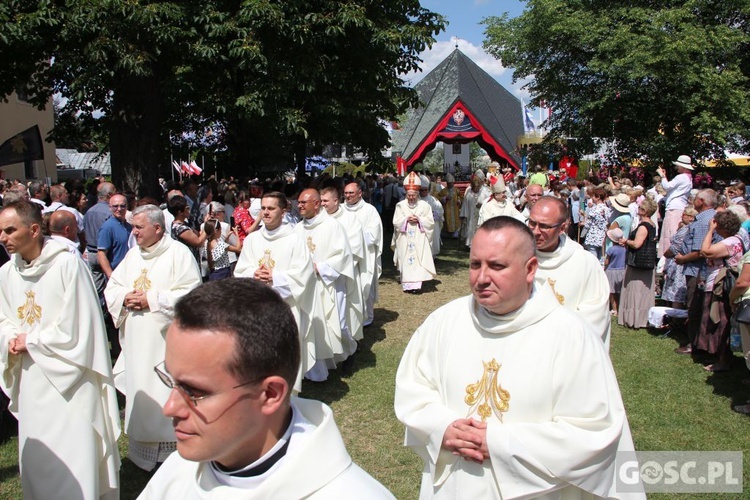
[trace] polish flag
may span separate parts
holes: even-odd
[[[182,172],[180,166],[177,161],[174,161],[173,159],[172,164],[173,168],[177,171],[179,175],[182,175]]]
[[[181,168],[184,173],[188,175],[190,175],[193,173],[191,168],[189,164],[187,162],[183,161],[181,163]]]
[[[193,160],[190,164],[191,170],[194,175],[199,175],[202,173],[202,169],[198,166],[196,162]]]

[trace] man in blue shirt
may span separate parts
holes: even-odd
[[[688,318],[687,325],[687,332],[688,342],[682,344],[674,351],[679,354],[690,354],[701,323],[704,292],[698,285],[703,282],[704,276],[702,276],[706,263],[705,258],[701,256],[700,249],[703,241],[708,231],[710,221],[714,218],[717,195],[713,189],[705,189],[698,192],[694,201],[694,207],[698,214],[695,219],[690,225],[684,239],[682,252],[674,256],[677,264],[683,265],[684,273],[686,277]]]
[[[125,219],[127,208],[127,200],[124,195],[116,194],[109,199],[109,207],[113,216],[104,222],[100,229],[97,240],[97,260],[104,274],[108,280],[113,271],[126,255],[129,249],[128,243],[129,237],[132,227]]]
[[[97,248],[98,238],[98,234],[104,222],[111,217],[111,211],[108,203],[110,198],[116,191],[114,185],[108,182],[103,182],[98,185],[97,190],[98,202],[86,211],[84,218],[84,229],[89,266],[91,271],[100,300],[103,304],[103,293],[106,283],[106,278],[98,262]]]

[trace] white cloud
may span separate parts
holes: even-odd
[[[420,64],[421,72],[411,72],[404,76],[404,80],[410,85],[415,85],[455,50],[456,46],[467,56],[511,92],[524,102],[528,102],[529,94],[527,90],[521,88],[526,81],[520,81],[515,84],[511,83],[512,79],[512,70],[503,66],[500,61],[484,51],[481,45],[475,45],[465,39],[455,38],[450,41],[438,41],[430,48],[419,55],[423,62]]]

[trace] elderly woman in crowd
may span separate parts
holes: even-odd
[[[648,313],[650,308],[654,306],[655,296],[656,234],[656,229],[651,218],[657,208],[656,203],[650,198],[645,198],[638,208],[639,223],[636,229],[630,233],[630,237],[621,239],[619,244],[625,246],[628,253],[634,253],[634,260],[629,254],[627,260],[627,265],[622,287],[620,306],[618,313],[618,324],[633,328],[645,328],[648,323]]]
[[[703,314],[700,328],[693,347],[716,356],[717,361],[704,367],[707,371],[716,372],[730,370],[732,353],[729,346],[730,318],[731,314],[729,294],[724,292],[723,281],[729,270],[736,269],[745,253],[744,245],[737,234],[740,228],[740,220],[734,213],[725,211],[716,214],[709,224],[709,229],[702,243],[701,255],[706,258],[706,275]],[[712,243],[715,234],[719,235],[722,239],[716,243]]]
[[[594,204],[589,208],[584,225],[586,232],[583,246],[588,251],[596,256],[600,260],[602,259],[604,243],[609,220],[612,210],[606,205],[607,193],[603,188],[594,188],[590,193],[590,197]]]
[[[665,262],[663,273],[664,275],[664,282],[661,297],[667,303],[671,303],[671,307],[678,309],[683,309],[686,307],[687,295],[687,290],[686,281],[682,265],[677,263],[674,258],[681,250],[683,245],[683,241],[688,231],[688,225],[696,219],[697,211],[691,206],[687,206],[683,212],[681,221],[677,231],[673,236],[671,240],[670,247],[664,252]]]

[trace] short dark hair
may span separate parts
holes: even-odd
[[[292,388],[296,380],[300,364],[300,346],[298,328],[290,308],[273,288],[249,278],[231,278],[223,280],[211,281],[194,289],[176,303],[174,320],[180,328],[187,330],[206,330],[231,334],[235,340],[235,353],[232,359],[227,360],[226,368],[241,382],[259,382],[272,375],[282,376]]]
[[[40,208],[40,204],[22,199],[20,200],[14,201],[7,204],[3,207],[3,210],[13,209],[24,224],[28,226],[35,224],[43,225],[43,219]]]
[[[278,206],[282,209],[288,209],[288,200],[286,196],[282,193],[277,191],[271,191],[263,194],[260,200],[267,198],[273,198],[278,200]]]
[[[176,195],[168,200],[167,206],[169,213],[174,216],[178,213],[184,211],[187,206],[187,201],[185,197],[181,195]]]

